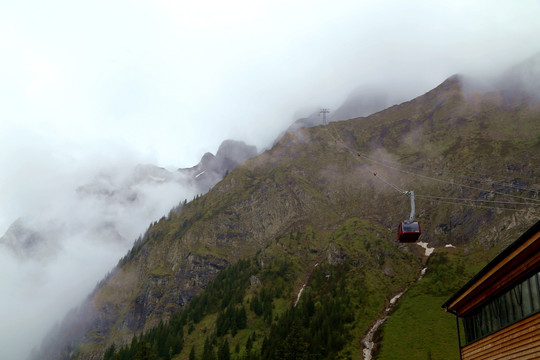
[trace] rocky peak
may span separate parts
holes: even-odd
[[[220,146],[216,154],[216,159],[229,159],[235,162],[240,163],[248,159],[257,155],[257,150],[255,146],[248,145],[241,141],[229,140],[224,140]]]
[[[499,79],[496,85],[508,96],[513,95],[514,97],[517,95],[521,95],[521,97],[531,97],[535,100],[540,100],[540,53],[538,53],[521,63],[511,68],[502,75]]]
[[[31,258],[36,259],[46,259],[54,255],[59,245],[54,239],[54,237],[48,236],[42,232],[39,232],[33,229],[27,222],[22,219],[19,219],[12,223],[4,235],[0,239],[0,245],[3,245],[14,253],[19,259],[26,260]]]
[[[257,155],[257,150],[255,146],[248,145],[241,141],[229,140],[223,141],[215,155],[209,152],[205,153],[198,164],[194,167],[182,169],[178,169],[179,173],[184,175],[190,179],[196,187],[198,193],[205,193],[224,177],[227,173],[231,171],[244,161]]]

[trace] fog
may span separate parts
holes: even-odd
[[[0,330],[0,358],[21,359],[39,342],[45,331],[81,300],[128,249],[142,231],[186,197],[189,201],[196,190],[180,185],[180,180],[132,182],[137,164],[151,164],[171,170],[196,165],[206,151],[214,152],[225,138],[237,139],[264,149],[297,118],[309,116],[320,106],[336,111],[356,89],[375,89],[394,101],[403,101],[425,93],[455,73],[483,76],[499,72],[539,52],[540,0],[523,0],[518,5],[507,1],[454,1],[442,4],[426,1],[327,1],[317,0],[269,1],[202,1],[146,0],[80,3],[65,0],[29,1],[0,4],[0,194],[0,237],[18,218],[29,229],[38,232],[47,244],[27,256],[0,245],[0,304],[2,315]],[[83,192],[96,184],[106,187],[104,194]]]
[[[180,174],[149,166],[139,166],[135,161],[144,159],[110,149],[113,155],[85,156],[75,161],[65,161],[49,156],[54,149],[46,148],[37,153],[19,151],[16,159],[26,166],[3,179],[12,185],[6,199],[18,204],[16,215],[20,216],[4,235],[0,247],[0,285],[1,289],[0,306],[2,310],[2,358],[17,359],[25,358],[32,346],[38,345],[45,333],[71,309],[81,301],[131,247],[135,239],[146,230],[151,222],[157,220],[184,199],[191,199],[196,193],[196,189],[185,182]]]

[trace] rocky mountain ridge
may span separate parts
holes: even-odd
[[[374,113],[385,109],[394,104],[400,103],[403,99],[398,96],[379,89],[371,88],[361,87],[354,90],[340,106],[335,109],[325,109],[329,111],[326,117],[326,122],[333,122],[368,116]],[[296,120],[284,131],[280,134],[274,143],[274,145],[278,142],[281,137],[288,132],[296,132],[300,129],[323,125],[325,117],[319,109],[308,116]]]
[[[421,269],[422,252],[395,242],[394,228],[408,215],[408,199],[395,189],[414,189],[419,196],[416,216],[423,226],[422,240],[435,247],[443,247],[447,244],[463,247],[474,246],[490,249],[512,240],[538,216],[537,208],[525,203],[506,210],[493,206],[476,206],[476,200],[506,201],[514,196],[538,198],[540,157],[539,104],[531,100],[517,99],[504,91],[477,92],[472,100],[463,91],[464,78],[455,75],[424,95],[366,117],[286,133],[273,148],[245,162],[232,171],[206,194],[152,225],[142,239],[96,289],[80,308],[72,313],[59,328],[52,332],[37,356],[43,358],[99,359],[110,344],[128,344],[134,335],[150,330],[187,305],[223,269],[241,259],[256,257],[263,268],[274,261],[282,249],[293,259],[304,265],[295,270],[293,279],[308,277],[314,265],[322,261],[331,264],[346,258],[355,258],[354,268],[363,273],[363,264],[374,262],[380,270],[375,278],[365,277],[365,287],[376,286],[388,300],[412,278],[416,278],[415,269]],[[367,253],[356,259],[359,250],[346,239],[356,240],[364,232],[370,234]],[[367,331],[367,324],[359,320],[359,332]],[[351,223],[356,224],[345,234],[341,228]],[[298,240],[293,237],[298,233],[313,234]],[[408,276],[395,277],[401,273],[405,262]],[[360,219],[372,225],[360,225],[353,219]]]

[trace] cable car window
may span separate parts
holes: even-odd
[[[412,222],[414,223],[403,223],[402,230],[404,232],[417,232],[419,231],[419,227],[417,222]]]

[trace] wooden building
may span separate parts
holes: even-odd
[[[487,265],[455,294],[441,306],[456,316],[457,330],[459,341],[461,360],[540,359],[540,220]]]

